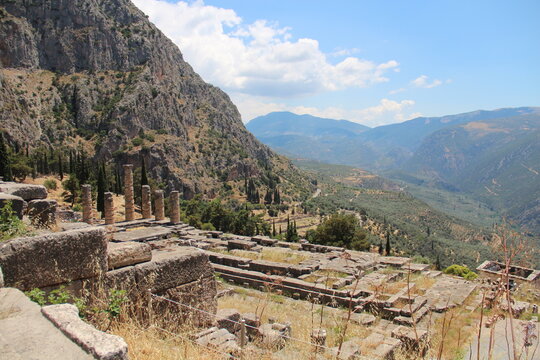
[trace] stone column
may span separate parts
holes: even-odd
[[[124,174],[124,185],[125,207],[125,220],[130,221],[134,220],[134,203],[133,180],[133,164],[123,164]]]
[[[104,195],[104,210],[105,224],[108,225],[114,224],[114,212],[113,197],[113,193],[109,192],[105,192]]]
[[[87,184],[83,185],[82,186],[82,190],[83,212],[83,222],[90,224],[92,223],[92,216],[93,218],[92,209],[92,202],[91,185]]]
[[[150,186],[148,185],[143,185],[142,188],[142,217],[145,219],[151,218],[151,203]]]
[[[172,191],[170,194],[170,204],[169,202],[170,208],[170,219],[171,223],[179,223],[180,221],[179,200],[179,191]]]
[[[155,220],[158,221],[164,220],[165,216],[164,215],[164,194],[163,190],[157,190],[154,192],[155,200],[154,199],[155,207]]]

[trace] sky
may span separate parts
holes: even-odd
[[[540,106],[540,0],[503,1],[497,0],[386,1],[334,0],[203,0],[132,0],[154,24],[178,45],[185,59],[203,79],[227,92],[241,113],[244,122],[273,111],[285,111],[357,122],[371,127],[404,121],[419,116],[440,116],[482,109],[488,110],[505,107]]]

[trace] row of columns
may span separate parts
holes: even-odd
[[[135,216],[134,195],[133,186],[133,165],[127,164],[123,165],[124,173],[125,221],[130,221],[134,220]],[[91,185],[85,184],[82,188],[83,214],[83,222],[91,223],[93,216]],[[165,219],[164,190],[155,190],[154,195],[155,212],[154,216],[156,221],[161,221]],[[142,215],[143,219],[147,219],[151,218],[151,191],[149,185],[142,185]],[[104,198],[104,212],[105,224],[114,224],[114,217],[113,194],[110,192],[106,192]],[[172,191],[170,194],[170,221],[177,224],[180,220],[179,203],[179,191]]]

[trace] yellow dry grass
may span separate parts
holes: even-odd
[[[222,309],[233,308],[242,313],[256,313],[265,324],[271,318],[279,323],[291,322],[292,326],[292,337],[302,341],[289,341],[287,345],[289,351],[293,348],[299,359],[309,359],[314,348],[310,344],[310,335],[313,329],[322,328],[327,330],[327,347],[338,346],[338,341],[346,322],[347,310],[342,308],[334,308],[318,305],[314,305],[307,301],[295,300],[269,292],[263,292],[234,286],[235,294],[218,299],[218,308]],[[345,341],[355,337],[362,339],[368,336],[370,332],[369,328],[350,322],[345,335]]]
[[[153,360],[157,359],[164,360],[213,360],[224,359],[225,355],[211,350],[205,347],[197,345],[187,338],[186,334],[181,333],[178,335],[171,334],[155,328],[143,328],[138,324],[130,321],[126,321],[117,324],[111,328],[110,332],[123,338],[128,345],[130,360]]]

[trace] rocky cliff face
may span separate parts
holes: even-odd
[[[173,187],[183,187],[187,196],[197,192],[213,192],[221,186],[220,180],[243,179],[244,175],[262,178],[279,177],[284,187],[307,187],[307,183],[288,162],[261,144],[244,128],[238,111],[224,92],[204,82],[183,59],[180,50],[167,38],[128,0],[0,0],[0,121],[10,141],[35,147],[42,145],[55,146],[84,147],[98,159],[138,162],[142,153],[153,176]]]

